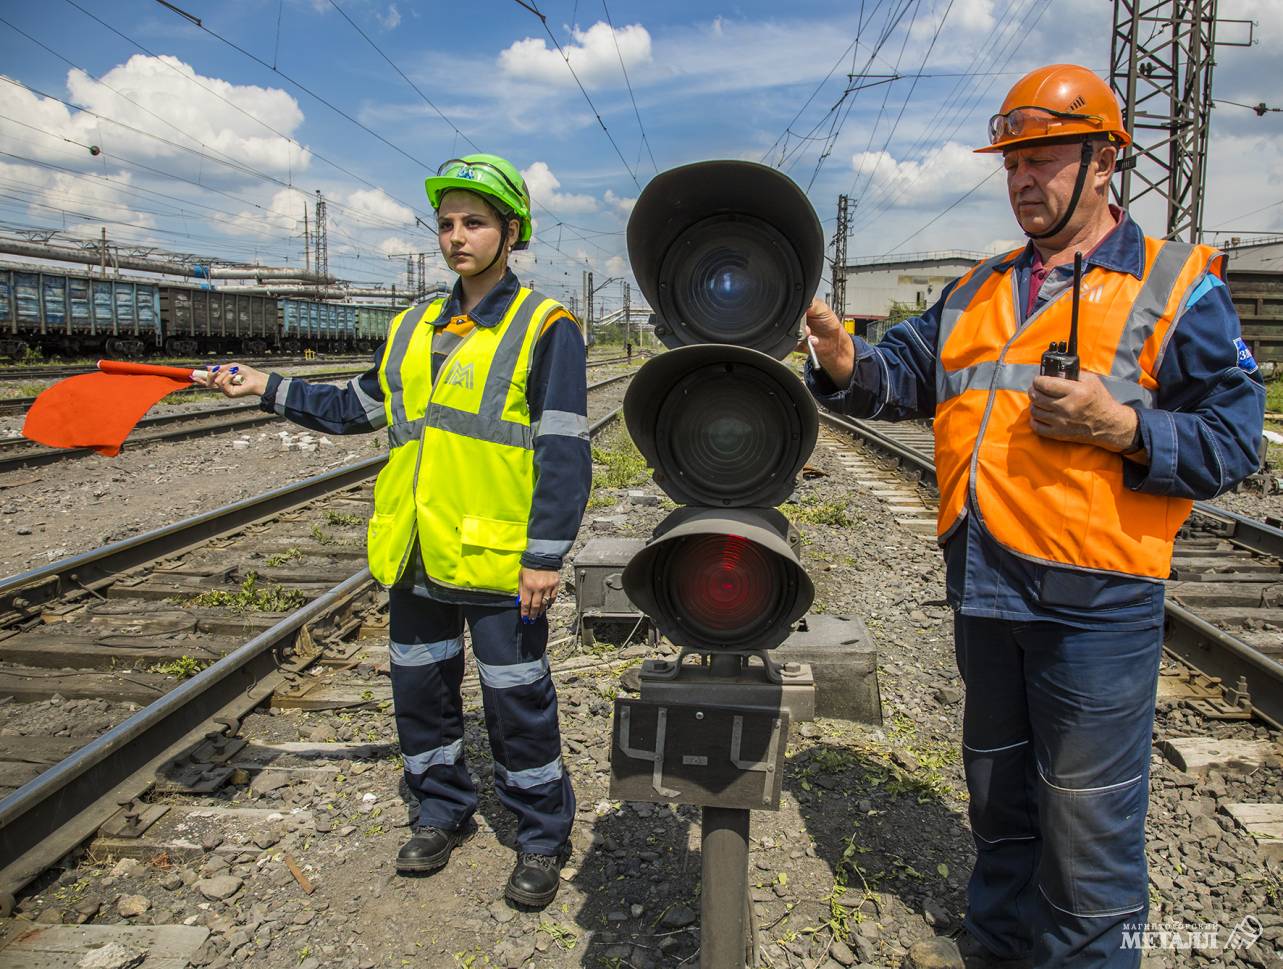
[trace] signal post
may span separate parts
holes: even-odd
[[[681,652],[676,660],[647,660],[642,667],[640,698],[616,700],[611,758],[611,796],[623,799],[702,806],[701,968],[743,969],[749,948],[748,841],[751,809],[778,809],[789,725],[815,715],[815,686],[809,665],[771,659],[813,602],[814,588],[799,560],[799,535],[775,506],[787,500],[817,440],[816,407],[794,372],[781,362],[798,341],[800,321],[818,286],[823,258],[823,233],[805,193],[779,171],[747,162],[714,160],[670,170],[652,179],[637,201],[628,224],[628,251],[637,282],[655,312],[655,332],[670,350],[644,363],[623,402],[625,422],[660,486],[678,505],[623,571],[625,593]]]

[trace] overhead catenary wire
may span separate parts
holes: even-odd
[[[548,24],[546,15],[541,12],[532,0],[514,0],[518,5],[531,12],[538,17],[548,36],[563,59],[571,75],[597,121],[635,185],[640,189],[641,184],[605,123],[578,75],[571,64],[570,59]]]
[[[973,194],[1002,169],[995,168],[974,186],[926,223],[905,238],[899,243],[886,251],[890,253],[896,251],[932,225],[962,202]]]
[[[606,0],[602,0],[602,4],[608,26],[611,32],[622,73],[630,98],[641,136],[641,141],[650,157],[651,163],[658,175],[659,171],[640,113],[636,99],[618,41],[618,36],[614,26]]]
[[[388,56],[371,37],[362,30],[333,0],[329,0],[344,18],[379,56],[393,67],[402,78],[454,132],[457,138],[461,139],[477,152],[481,152],[482,148],[465,132],[461,129],[433,102],[424,93]],[[532,198],[534,206],[546,213],[554,220],[554,228],[563,226],[571,230],[572,235],[605,253],[607,251],[579,233],[578,228],[562,220],[548,206]],[[552,245],[553,249],[559,253],[570,262],[589,266],[588,260],[575,258],[564,252],[559,245]]]
[[[377,184],[352,171],[312,149],[302,145],[295,139],[281,132],[271,125],[197,80],[194,76],[183,73],[163,57],[122,32],[79,4],[76,0],[64,0],[69,4],[117,36],[165,66],[186,81],[195,85],[242,115],[304,152],[368,187],[382,192],[390,198],[412,211],[416,211],[414,206]],[[286,187],[295,188],[289,182],[279,182]]]

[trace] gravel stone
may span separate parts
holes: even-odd
[[[196,882],[194,886],[202,895],[211,900],[224,900],[235,894],[243,886],[243,879],[233,875],[217,875]]]

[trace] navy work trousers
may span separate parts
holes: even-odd
[[[1162,630],[1081,629],[1050,622],[1014,622],[957,615],[955,621],[956,658],[966,687],[963,751],[977,861],[969,883],[966,925],[971,934],[1002,958],[1031,957],[1037,969],[1117,969],[1140,966],[1141,950],[1122,948],[1124,925],[1145,922],[1148,906],[1148,882],[1144,840],[1154,708]]]
[[[548,627],[546,616],[531,624],[521,624],[518,608],[447,604],[393,588],[390,592],[391,673],[398,734],[407,784],[421,804],[418,825],[457,830],[469,821],[477,806],[477,793],[465,763],[461,686],[464,670],[463,639],[465,619],[480,680],[487,729],[494,762],[495,789],[500,802],[517,817],[517,850],[554,855],[567,843],[575,813],[575,797],[562,761],[556,695],[546,654]]]

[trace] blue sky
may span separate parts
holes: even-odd
[[[432,276],[446,278],[432,235],[414,221],[430,218],[421,180],[444,159],[479,147],[510,157],[526,173],[538,204],[535,242],[519,272],[556,296],[577,292],[584,267],[603,278],[628,276],[623,233],[630,205],[654,171],[707,157],[747,158],[781,166],[805,188],[830,233],[838,193],[849,193],[856,207],[849,256],[954,248],[985,250],[1017,239],[998,175],[994,159],[970,154],[1010,82],[1033,66],[1064,59],[1106,69],[1112,2],[1096,0],[865,0],[864,4],[615,2],[596,0],[536,3],[594,103],[591,109],[537,16],[515,0],[433,4],[396,0],[298,0],[192,0],[177,5],[203,21],[207,32],[151,0],[74,0],[106,27],[66,0],[4,1],[0,13],[0,73],[26,86],[1,85],[0,226],[38,225],[89,238],[104,226],[118,240],[229,259],[298,264],[302,259],[301,220],[306,197],[318,188],[330,199],[330,265],[343,277],[369,283],[396,282],[407,251],[428,251]],[[1283,113],[1263,116],[1228,105],[1215,112],[1206,225],[1283,232]],[[1247,103],[1283,103],[1283,1],[1221,0],[1221,17],[1259,19],[1258,46],[1219,51],[1215,96]],[[432,103],[432,108],[355,29],[359,27]],[[863,90],[844,95],[848,71],[865,75]],[[92,110],[98,117],[30,92],[30,88]],[[1156,229],[1161,218],[1142,204],[1136,214]],[[217,34],[282,72],[258,63],[212,35]],[[613,284],[601,293],[609,307],[621,294]],[[288,79],[331,102],[327,108]]]

